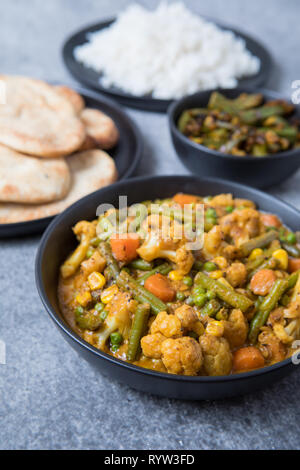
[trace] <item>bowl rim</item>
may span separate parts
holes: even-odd
[[[275,154],[271,154],[261,157],[257,157],[249,155],[241,157],[220,152],[209,148],[203,145],[195,143],[178,130],[175,120],[175,115],[178,108],[188,100],[198,98],[205,94],[217,91],[221,93],[231,92],[242,93],[259,93],[263,94],[265,99],[270,94],[274,96],[274,99],[281,99],[290,102],[295,108],[300,116],[300,106],[291,102],[291,100],[284,95],[276,91],[265,88],[244,86],[239,86],[233,89],[229,88],[213,88],[208,90],[197,92],[193,94],[184,96],[184,97],[171,103],[167,111],[169,126],[172,134],[184,144],[189,146],[197,151],[225,159],[242,162],[257,161],[265,161],[274,159],[278,159],[296,156],[299,156],[300,148],[293,149]]]
[[[271,373],[282,368],[292,364],[292,356],[285,360],[264,368],[239,374],[220,376],[216,377],[208,376],[199,376],[193,377],[181,375],[170,374],[151,370],[121,360],[93,346],[85,341],[76,333],[71,328],[63,319],[59,318],[46,293],[42,278],[42,258],[49,239],[56,227],[63,221],[67,213],[75,211],[80,207],[82,203],[90,199],[93,195],[98,194],[101,198],[101,193],[107,190],[117,190],[119,186],[133,183],[142,184],[147,181],[152,180],[163,181],[170,181],[176,179],[180,179],[187,182],[190,180],[197,180],[201,182],[216,184],[230,184],[233,190],[248,189],[252,196],[256,194],[274,202],[278,201],[294,212],[296,216],[300,218],[300,212],[295,207],[279,198],[259,190],[246,185],[219,178],[202,178],[198,176],[190,175],[150,175],[152,176],[135,177],[115,183],[106,188],[103,188],[88,195],[71,205],[60,214],[54,218],[42,236],[35,259],[35,281],[38,292],[43,305],[50,317],[59,328],[80,347],[116,366],[125,368],[130,372],[162,379],[170,381],[174,381],[203,384],[210,383],[234,382],[240,380],[245,380]]]

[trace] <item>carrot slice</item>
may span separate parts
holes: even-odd
[[[264,357],[257,347],[247,347],[238,350],[234,353],[233,360],[233,369],[236,371],[247,371],[257,369],[264,367],[265,363]]]
[[[173,201],[183,207],[186,205],[196,203],[198,200],[199,199],[195,196],[181,193],[177,193],[173,198]]]
[[[276,275],[273,270],[267,269],[263,269],[259,271],[252,277],[250,287],[252,291],[255,295],[264,296],[265,296],[269,293],[277,279]]]
[[[118,261],[128,263],[133,260],[138,256],[137,249],[139,248],[140,242],[139,238],[137,234],[132,234],[128,233],[130,234],[126,234],[118,235],[119,234],[113,235],[110,239],[110,243],[113,255]]]
[[[261,220],[264,226],[267,227],[273,227],[280,228],[282,225],[281,221],[279,219],[276,215],[270,214],[262,214],[261,216]]]
[[[290,258],[289,261],[288,269],[290,273],[292,273],[296,272],[300,270],[300,259],[296,259]]]
[[[176,293],[167,278],[161,274],[158,273],[149,277],[146,281],[144,287],[153,294],[164,302],[169,302],[173,301]]]

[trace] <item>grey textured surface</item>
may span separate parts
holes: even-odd
[[[300,411],[299,402],[300,374],[297,370],[290,378],[255,395],[218,402],[192,403],[163,399],[139,393],[102,376],[76,355],[50,321],[42,306],[35,288],[34,273],[34,260],[39,238],[0,241],[0,313],[1,317],[0,338],[7,344],[7,365],[0,365],[0,449],[90,449],[94,448],[111,449],[246,449],[299,448],[299,427]],[[59,80],[72,83],[61,61],[60,46],[65,37],[75,29],[115,13],[130,2],[123,0],[54,0],[47,2],[36,0],[1,0],[0,41],[1,72],[20,73],[52,80]],[[299,26],[300,4],[298,0],[251,0],[212,0],[208,2],[192,0],[185,2],[197,12],[211,16],[249,31],[268,44],[276,61],[276,69],[269,86],[290,95],[292,80],[300,79],[299,60]],[[137,173],[186,173],[177,159],[171,146],[165,116],[128,110],[130,114],[143,130],[146,145],[143,161]],[[299,185],[300,173],[272,192],[300,207]],[[158,2],[143,1],[150,6]]]

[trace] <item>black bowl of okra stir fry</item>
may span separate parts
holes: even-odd
[[[177,153],[183,164],[193,172],[202,176],[220,177],[260,188],[264,188],[275,185],[291,176],[300,167],[300,106],[295,106],[276,92],[264,90],[244,88],[241,87],[233,90],[225,89],[201,92],[184,98],[171,105],[169,109],[169,122],[172,139]]]
[[[222,398],[251,392],[267,385],[294,371],[295,344],[300,338],[300,259],[299,212],[284,202],[250,187],[222,180],[187,176],[163,176],[138,178],[116,184],[87,196],[69,208],[54,220],[43,236],[36,259],[36,278],[38,290],[46,310],[69,344],[102,372],[139,390],[173,398],[197,400]],[[119,195],[127,196],[126,210],[119,208]],[[190,244],[191,236],[196,234],[198,244]]]

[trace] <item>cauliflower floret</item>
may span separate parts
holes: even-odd
[[[197,315],[194,309],[190,306],[186,304],[185,304],[175,310],[175,315],[180,321],[183,328],[189,330],[193,330],[193,329],[195,325],[199,320]]]
[[[264,327],[262,332],[258,338],[258,342],[260,346],[260,349],[265,358],[272,362],[272,363],[276,363],[284,360],[286,356],[286,350],[284,344],[280,340],[274,333],[270,327]]]
[[[220,338],[207,334],[200,337],[200,343],[204,356],[204,368],[207,375],[212,376],[224,376],[230,374],[232,367],[232,356],[229,345],[228,341],[224,338]]]
[[[223,244],[224,239],[224,235],[222,231],[220,226],[214,226],[204,237],[204,252],[209,254],[210,255],[215,256],[220,250]]]
[[[167,338],[160,333],[156,333],[150,335],[144,336],[141,340],[141,345],[143,354],[147,357],[155,359],[160,359],[162,355],[161,348],[162,344],[166,339]]]
[[[228,320],[223,320],[222,323],[224,327],[224,338],[226,338],[232,350],[233,349],[238,348],[244,345],[246,341],[249,329],[247,321],[244,316],[241,310],[235,308],[230,315]]]
[[[236,262],[227,268],[226,273],[226,278],[233,287],[240,287],[244,285],[247,280],[247,270],[245,266],[245,265],[239,262]]]
[[[250,239],[259,235],[262,229],[262,225],[260,219],[260,214],[256,210],[249,208],[245,208],[247,209],[237,210],[231,214],[224,216],[220,221],[221,228],[225,235],[228,235],[234,239],[236,245],[239,246]]]
[[[169,260],[177,265],[177,270],[181,272],[183,275],[189,273],[194,263],[194,258],[190,250],[186,249],[186,242],[182,236],[182,226],[175,221],[170,220],[169,218],[156,215],[151,215],[146,219],[145,223],[148,229],[147,235],[144,243],[137,251],[139,255],[145,260],[150,262],[158,258],[163,258]]]
[[[165,340],[161,346],[162,358],[163,363],[169,373],[190,376],[196,376],[202,367],[203,359],[201,348],[197,341],[189,337],[184,337],[182,338]]]
[[[160,333],[167,338],[177,337],[182,335],[182,328],[181,323],[178,317],[174,315],[164,312],[160,312],[152,324],[150,328],[150,334]]]
[[[85,221],[81,221],[77,223],[73,229],[74,234],[76,235],[80,243],[75,250],[62,266],[61,269],[61,276],[65,279],[71,276],[75,273],[82,262],[86,257],[87,252],[89,247],[90,240],[96,235],[96,229],[95,224]]]
[[[106,308],[109,312],[107,317],[104,322],[98,335],[98,347],[103,350],[107,341],[111,333],[118,331],[123,335],[124,341],[128,339],[132,321],[132,315],[136,308],[137,302],[130,299],[130,294],[122,292],[118,292],[111,301]]]

